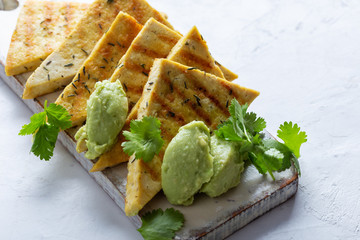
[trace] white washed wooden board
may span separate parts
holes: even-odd
[[[286,201],[296,193],[298,185],[298,178],[293,168],[281,173],[276,173],[276,177],[277,181],[273,182],[269,176],[263,176],[258,173],[254,167],[247,167],[243,175],[240,185],[236,188],[217,198],[210,198],[201,194],[197,195],[193,205],[188,207],[171,206],[161,192],[140,212],[140,215],[152,209],[173,207],[180,210],[185,216],[186,221],[183,229],[177,233],[176,239],[223,239],[271,209]],[[93,173],[89,173],[122,210],[124,209],[125,190],[127,170],[126,162],[116,167],[101,172]],[[23,87],[26,80],[30,74],[28,73],[12,77],[6,76],[4,72],[4,64],[8,45],[3,44],[10,42],[10,37],[16,22],[18,10],[11,12],[0,12],[0,21],[6,20],[9,24],[10,28],[4,28],[0,29],[2,39],[0,43],[0,77],[20,98],[23,91]],[[88,171],[94,163],[75,151],[75,143],[73,137],[74,130],[70,130],[59,135],[59,139],[62,143],[73,155],[78,162]],[[45,99],[52,103],[59,94],[59,92],[47,95],[34,100],[23,100],[26,105],[34,112],[42,111]],[[139,216],[129,218],[137,228],[142,224]]]
[[[246,168],[239,186],[225,194],[217,198],[210,198],[205,195],[200,194],[196,197],[193,205],[188,207],[173,206],[167,202],[166,198],[160,192],[140,213],[140,215],[152,209],[173,207],[181,211],[185,216],[186,221],[185,226],[177,235],[177,239],[223,239],[253,220],[262,215],[271,209],[284,202],[296,193],[298,185],[298,178],[293,168],[283,172],[275,174],[277,181],[272,181],[270,177],[260,175],[254,167],[251,166]],[[127,173],[126,162],[116,167],[105,170],[101,172],[89,173],[96,181],[109,195],[123,211],[124,209],[126,178]],[[73,155],[78,162],[88,171],[92,168],[93,162],[75,151],[75,142],[73,137],[74,129],[59,134],[59,139],[62,143]],[[1,61],[0,68],[0,76],[20,98],[21,96],[24,83],[29,75],[28,73],[12,77],[6,76],[4,72],[4,65]],[[50,103],[54,101],[60,92],[47,95],[34,100],[23,100],[26,105],[34,112],[38,112],[43,110],[43,104],[46,98]],[[129,218],[137,228],[142,224],[139,216]]]

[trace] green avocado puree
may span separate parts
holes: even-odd
[[[89,159],[94,159],[110,149],[116,142],[117,136],[121,130],[125,122],[128,111],[128,103],[126,95],[119,80],[115,82],[111,82],[107,80],[95,83],[95,91],[91,94],[89,99],[87,102],[87,117],[86,124],[78,130],[75,136],[77,143],[77,150],[81,151],[86,143],[87,151],[84,156]]]
[[[200,191],[205,193],[211,197],[216,197],[226,192],[230,189],[238,185],[240,181],[240,176],[244,169],[244,162],[241,158],[239,151],[240,147],[238,143],[226,141],[221,139],[215,135],[211,137],[211,153],[214,157],[213,165],[214,167],[214,173],[211,179],[208,183],[205,183]]]
[[[164,155],[162,167],[162,188],[169,202],[176,205],[189,205],[193,202],[194,194],[198,192],[203,184],[209,181],[213,174],[213,158],[210,154],[210,132],[206,125],[200,121],[194,121],[180,128],[178,133],[169,144]]]

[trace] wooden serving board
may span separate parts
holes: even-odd
[[[276,181],[274,181],[268,176],[261,176],[253,166],[249,166],[245,170],[242,177],[240,185],[221,196],[216,198],[211,198],[201,194],[197,195],[193,205],[188,207],[184,207],[174,206],[167,202],[163,194],[159,194],[138,214],[141,215],[150,210],[160,208],[164,209],[172,207],[181,211],[184,215],[186,220],[185,226],[181,231],[177,233],[176,239],[223,239],[273,208],[284,202],[296,193],[298,185],[298,177],[293,168],[280,173],[275,173]],[[101,172],[89,173],[95,180],[116,203],[124,211],[124,204],[126,189],[127,164],[124,163],[119,166],[107,169]],[[85,158],[83,154],[77,153],[75,149],[76,144],[73,136],[77,129],[71,129],[59,134],[59,139],[64,146],[68,149],[79,163],[88,171],[93,167],[93,161]],[[20,98],[22,94],[25,81],[29,77],[29,73],[18,75],[14,77],[9,77],[5,75],[3,62],[1,60],[0,67],[0,77]],[[54,102],[60,92],[56,92],[33,100],[23,100],[26,105],[34,112],[38,112],[43,111],[43,107],[44,101]],[[141,220],[139,216],[129,218],[134,224],[136,228],[141,227]]]
[[[239,186],[216,198],[211,198],[199,193],[195,198],[194,204],[188,207],[174,206],[169,203],[161,192],[146,205],[139,215],[129,218],[137,228],[141,226],[141,220],[140,216],[150,210],[160,208],[164,209],[172,207],[181,211],[185,217],[185,225],[177,234],[175,239],[222,239],[227,237],[253,220],[289,199],[296,193],[298,186],[298,177],[293,168],[280,173],[275,173],[276,181],[274,181],[268,176],[263,176],[252,166],[246,168],[242,176]],[[7,21],[7,27],[0,30],[1,34],[3,40],[0,40],[0,78],[21,98],[26,79],[30,76],[30,72],[12,77],[6,76],[4,69],[4,65],[9,41],[16,22],[18,11],[11,12],[0,12],[0,21]],[[125,192],[127,169],[127,164],[124,163],[118,166],[108,169],[101,172],[89,173],[95,180],[123,211],[124,210]],[[72,154],[77,161],[88,171],[91,169],[94,163],[90,160],[85,158],[83,154],[77,153],[75,149],[75,141],[73,137],[77,129],[71,129],[59,134],[59,140]],[[60,92],[49,94],[33,100],[23,100],[26,105],[34,112],[38,112],[43,111],[43,107],[44,101],[54,102]]]

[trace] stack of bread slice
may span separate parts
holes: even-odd
[[[64,106],[71,115],[74,127],[83,125],[86,119],[86,103],[94,89],[95,83],[108,79],[121,82],[128,98],[130,112],[123,130],[128,130],[132,119],[141,119],[145,116],[154,116],[160,120],[162,137],[165,143],[160,152],[152,161],[147,163],[124,154],[121,144],[125,139],[121,131],[113,148],[99,157],[90,171],[100,171],[128,161],[128,171],[125,210],[127,215],[136,215],[161,189],[161,167],[163,155],[167,145],[176,134],[180,127],[194,120],[201,120],[213,131],[220,122],[228,118],[228,105],[234,97],[242,104],[250,103],[258,96],[258,92],[231,82],[238,76],[215,61],[210,53],[206,42],[195,26],[184,36],[174,30],[163,15],[154,9],[145,0],[95,0],[80,19],[74,29],[64,40],[39,66],[26,82],[23,98],[34,98],[64,88],[55,103]],[[9,52],[8,60],[13,55],[14,49]],[[10,48],[15,48],[13,43]]]

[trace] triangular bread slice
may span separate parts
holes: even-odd
[[[166,58],[171,50],[182,36],[180,34],[164,25],[153,18],[150,18],[134,40],[126,53],[119,63],[119,66],[111,77],[111,81],[120,80],[127,95],[130,109],[135,105],[141,96],[144,86],[148,79],[148,75],[155,59],[158,58]]]
[[[238,85],[199,70],[165,59],[157,59],[154,64],[150,73],[148,82],[145,86],[137,114],[137,118],[141,119],[145,116],[155,116],[161,121],[161,134],[165,142],[159,154],[154,157],[150,162],[146,163],[141,160],[136,160],[132,158],[128,163],[128,171],[126,194],[125,213],[130,216],[135,215],[161,190],[161,169],[163,153],[168,144],[175,135],[180,127],[194,120],[199,120],[204,121],[207,126],[214,130],[218,124],[225,120],[229,115],[227,107],[233,98],[237,99],[240,104],[250,103],[258,96],[258,92]]]
[[[209,52],[206,42],[203,39],[196,27],[193,27],[186,36],[182,37],[171,50],[167,58],[176,62],[181,63],[190,67],[195,67],[203,71],[212,73],[220,77],[224,77],[222,73]],[[123,83],[128,92],[128,96],[131,96],[132,102],[129,107],[132,109],[128,118],[124,126],[124,130],[128,130],[130,121],[136,118],[137,111],[139,104],[139,100],[134,107],[132,107],[136,99],[138,99],[139,92],[142,91],[144,82],[146,82],[147,78],[144,73],[148,73],[149,66],[153,64],[154,59],[148,58],[142,58],[135,55],[131,46],[124,58],[139,61],[135,64],[130,66],[139,65],[143,66],[138,73],[135,72],[124,64],[122,68],[115,71],[112,77],[113,81],[120,79]],[[108,167],[112,167],[128,160],[128,155],[123,152],[121,145],[125,139],[121,132],[117,142],[110,151],[103,154],[94,165],[90,172],[100,171]],[[139,35],[134,41],[132,45],[136,46],[141,44],[143,49],[151,48],[152,40],[147,42],[147,39],[154,39],[148,36],[149,35],[167,30],[170,34],[172,30],[166,29],[166,27],[154,20],[149,20]],[[128,88],[129,82],[132,86],[136,86],[137,83],[141,83],[141,86]],[[144,64],[143,60],[147,60],[146,64]],[[125,64],[127,60],[122,59]],[[132,80],[136,78],[136,82]],[[139,89],[135,91],[134,89]]]
[[[81,67],[70,84],[65,88],[56,101],[56,103],[62,105],[69,112],[73,126],[81,125],[86,119],[87,114],[86,109],[87,101],[94,88],[96,82],[109,79],[116,68],[120,59],[123,56],[142,27],[135,19],[126,13],[120,12],[108,30],[97,43],[90,55]]]
[[[201,34],[199,32],[195,25],[188,33],[188,34],[181,39],[172,50],[167,58],[170,60],[183,64],[188,66],[195,67],[208,73],[211,73],[219,77],[224,78],[229,81],[232,81],[238,78],[238,75],[234,73],[213,59],[210,53],[207,45]]]
[[[220,62],[215,61],[216,65],[218,65],[220,68],[223,74],[225,79],[229,81],[232,81],[238,78],[238,75],[233,72],[219,63]]]
[[[167,59],[180,63],[184,65],[194,67],[202,70],[208,73],[214,74],[214,75],[219,77],[224,78],[224,76],[219,66],[215,64],[215,60],[213,58],[210,53],[207,45],[201,34],[199,32],[195,25],[188,33],[188,34],[181,38],[168,55]]]
[[[74,28],[76,24],[90,4],[85,3],[65,2],[42,1],[36,0],[26,0],[19,14],[17,21],[16,28],[12,36],[7,56],[5,67],[5,71],[8,76],[35,70],[48,55],[58,47],[65,38]]]
[[[144,0],[130,0],[126,1],[118,0],[95,0],[89,7],[85,14],[79,21],[77,25],[70,35],[66,39],[35,71],[27,80],[23,96],[24,99],[29,99],[52,92],[67,85],[72,79],[85,60],[93,49],[96,43],[108,29],[115,18],[120,11],[126,12],[135,18],[139,23],[144,24],[149,18],[153,17],[171,28],[171,26],[163,16],[163,15],[154,9]],[[52,64],[47,66],[48,61]]]
[[[126,53],[120,61],[118,67],[111,77],[111,81],[120,80],[127,95],[129,104],[129,110],[131,110],[138,101],[141,96],[144,86],[148,79],[148,75],[155,59],[156,58],[166,58],[171,50],[180,39],[181,35],[152,18],[147,22],[134,40]],[[103,170],[107,167],[111,167],[128,160],[128,155],[125,154],[122,149],[121,144],[124,140],[122,134],[119,134],[118,141],[111,150],[103,154],[95,164],[91,170],[91,172]],[[129,117],[123,129],[126,130],[129,126],[128,124],[132,118],[132,116]]]

